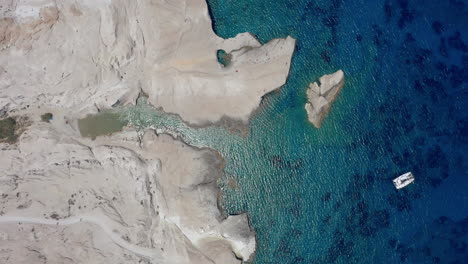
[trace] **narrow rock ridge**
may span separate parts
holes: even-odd
[[[323,120],[328,113],[334,101],[337,97],[344,85],[344,74],[342,70],[338,70],[338,71],[333,74],[321,76],[319,80],[320,85],[316,82],[310,84],[307,90],[307,96],[308,102],[304,105],[307,112],[308,119],[316,128],[320,128]]]

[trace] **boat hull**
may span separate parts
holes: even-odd
[[[412,173],[411,172],[407,172],[407,173],[401,175],[393,180],[393,184],[395,185],[396,189],[400,189],[405,187],[414,182],[415,179]]]

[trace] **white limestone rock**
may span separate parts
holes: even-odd
[[[0,169],[0,236],[0,260],[4,263],[35,263],[44,258],[62,263],[88,263],[112,262],[119,263],[175,263],[201,263],[238,264],[249,259],[255,250],[255,235],[250,229],[245,215],[224,218],[217,206],[218,193],[217,181],[222,174],[223,160],[210,149],[195,149],[167,135],[157,135],[151,131],[146,132],[140,142],[136,131],[127,131],[107,137],[100,137],[93,141],[75,136],[75,131],[54,121],[50,123],[33,123],[21,136],[18,144],[10,145],[1,142]]]
[[[338,70],[338,71],[332,74],[322,76],[319,80],[319,84],[316,82],[310,84],[307,90],[307,96],[308,102],[304,105],[307,112],[308,119],[316,128],[320,128],[323,120],[328,113],[331,106],[333,102],[337,97],[344,85],[344,74],[342,70]]]
[[[0,110],[8,105],[10,110],[24,109],[29,105],[40,105],[68,110],[68,116],[81,117],[102,108],[108,108],[118,101],[122,103],[133,103],[141,90],[149,95],[149,102],[167,112],[179,114],[185,121],[196,125],[217,122],[224,116],[245,121],[259,104],[262,96],[280,87],[286,80],[295,43],[293,38],[275,39],[262,46],[251,34],[243,33],[231,39],[222,39],[213,32],[207,6],[203,0],[157,1],[130,1],[120,0],[98,1],[12,0],[4,4],[0,10]],[[220,48],[233,55],[230,67],[223,67],[217,61],[216,53]]]
[[[23,223],[11,223],[0,223],[0,233],[5,235],[6,239],[2,239],[0,235],[0,263],[10,264],[11,263],[19,264],[40,263],[52,263],[75,264],[79,263],[88,264],[114,263],[145,264],[151,263],[146,259],[141,257],[117,245],[110,239],[104,233],[100,228],[95,225],[86,223],[80,223],[68,226],[42,225]]]

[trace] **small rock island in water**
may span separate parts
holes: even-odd
[[[338,70],[338,71],[332,74],[322,76],[319,80],[320,84],[316,82],[310,84],[307,90],[307,98],[308,102],[304,105],[307,112],[308,119],[316,128],[320,128],[323,120],[328,113],[330,109],[332,104],[337,97],[344,85],[344,74],[342,70]]]

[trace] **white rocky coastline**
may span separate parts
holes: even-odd
[[[108,137],[100,137],[94,141],[76,136],[71,128],[61,127],[60,120],[49,123],[35,123],[21,135],[19,143],[13,146],[2,145],[0,188],[2,195],[0,202],[0,232],[5,240],[0,243],[0,259],[2,263],[34,263],[39,253],[52,263],[65,263],[68,258],[74,259],[76,254],[92,245],[95,240],[108,241],[94,250],[88,250],[87,258],[76,263],[101,263],[131,255],[127,263],[137,263],[141,259],[156,263],[239,263],[238,259],[248,259],[255,249],[255,235],[250,230],[246,215],[230,216],[225,220],[217,206],[218,193],[217,180],[222,174],[223,163],[215,153],[207,149],[195,149],[167,135],[158,135],[148,130],[140,140],[135,131],[127,131]],[[50,247],[58,247],[55,243],[49,244],[48,240],[62,240],[66,247],[68,240],[72,240],[68,246],[78,247],[77,252],[65,250],[58,255],[51,252]],[[26,230],[27,236],[18,237],[18,232]],[[106,261],[97,255],[103,253],[110,258]],[[33,224],[48,223],[51,227]],[[63,234],[72,231],[76,236]],[[60,232],[53,228],[60,224]],[[244,230],[236,235],[232,231]],[[108,243],[120,246],[116,249]]]
[[[249,33],[243,33],[231,39],[222,39],[213,32],[206,4],[203,0],[159,1],[127,1],[123,0],[101,1],[81,1],[79,6],[76,1],[30,0],[15,0],[2,6],[0,22],[0,77],[1,81],[0,108],[19,109],[32,105],[39,105],[68,111],[67,116],[82,117],[99,109],[110,107],[117,102],[133,104],[141,90],[149,96],[149,102],[156,107],[161,107],[167,112],[178,114],[187,122],[196,125],[217,122],[224,116],[245,121],[258,106],[262,96],[284,84],[288,74],[295,41],[290,37],[272,40],[263,46]],[[217,61],[216,53],[221,48],[232,55],[231,65],[223,68]],[[23,13],[17,10],[30,10]]]
[[[30,120],[16,143],[11,144],[0,141],[0,263],[212,263],[221,264],[240,263],[251,258],[255,250],[255,233],[250,229],[246,214],[224,217],[219,209],[217,179],[222,176],[223,159],[210,149],[196,149],[167,135],[157,135],[149,130],[142,136],[130,129],[120,133],[92,140],[80,137],[76,124],[77,119],[110,107],[116,103],[133,104],[141,92],[147,93],[150,104],[179,115],[188,123],[199,125],[216,122],[226,117],[245,122],[260,103],[261,97],[285,84],[295,43],[293,38],[276,39],[262,45],[248,32],[226,40],[213,34],[206,4],[203,0],[168,1],[127,1],[121,0],[93,1],[13,0],[0,6],[0,117],[26,117]],[[224,68],[217,62],[216,53],[220,48],[231,54],[231,64]],[[49,122],[41,122],[39,115],[52,112],[55,118]]]
[[[322,76],[319,80],[320,84],[316,82],[310,84],[307,90],[307,98],[308,102],[304,105],[307,113],[309,122],[311,122],[316,128],[320,128],[323,120],[328,113],[330,109],[333,102],[334,102],[344,85],[344,74],[342,70],[338,70],[338,71],[332,74]]]

